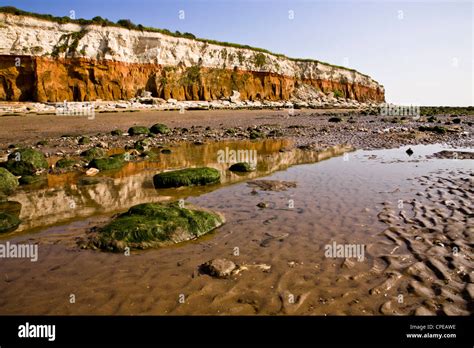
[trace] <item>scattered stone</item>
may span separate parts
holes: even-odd
[[[129,128],[128,133],[128,134],[132,136],[146,134],[144,135],[148,135],[150,133],[150,129],[146,128],[148,127],[140,126],[136,126]]]
[[[95,176],[98,172],[99,174],[99,169],[95,168],[90,168],[84,173],[88,176]]]
[[[219,278],[226,278],[233,274],[232,273],[237,267],[234,262],[223,258],[215,259],[209,261],[205,263],[200,266],[200,271],[211,276]]]
[[[171,132],[171,130],[166,125],[162,124],[154,124],[150,129],[151,133],[158,134],[167,134]]]
[[[103,149],[95,147],[94,147],[84,151],[79,155],[83,157],[84,157],[89,161],[96,158],[100,158],[105,156],[106,154],[106,153]]]

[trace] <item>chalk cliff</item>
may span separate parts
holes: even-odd
[[[352,70],[316,61],[291,59],[287,57],[253,49],[216,44],[190,38],[172,36],[157,32],[91,24],[65,23],[22,15],[0,13],[0,101],[37,101],[41,102],[110,100],[128,99],[137,96],[145,90],[151,92],[153,97],[170,98],[181,100],[214,100],[230,97],[233,90],[239,91],[241,100],[290,100],[299,86],[308,85],[313,89],[325,93],[333,92],[336,96],[361,101],[384,102],[384,88],[368,76]]]

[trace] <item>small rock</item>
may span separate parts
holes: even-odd
[[[214,259],[207,262],[201,265],[200,269],[202,272],[215,277],[221,278],[225,278],[231,275],[232,273],[237,267],[234,262],[223,258],[221,259]]]
[[[89,176],[95,176],[98,172],[99,174],[99,169],[95,168],[90,168],[86,171],[86,175]]]

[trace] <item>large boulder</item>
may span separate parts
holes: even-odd
[[[8,157],[8,161],[4,164],[5,168],[13,174],[18,176],[29,175],[35,174],[38,170],[47,169],[48,167],[48,163],[43,153],[39,151],[33,149],[27,148],[19,149],[12,153]]]
[[[107,225],[92,234],[86,246],[111,251],[122,251],[127,247],[131,249],[143,249],[174,244],[194,239],[203,235],[222,225],[226,220],[221,214],[189,205],[181,207],[176,201],[171,203],[147,203],[133,206],[125,213],[120,215]]]
[[[220,182],[220,172],[214,168],[204,167],[199,168],[191,168],[179,170],[160,173],[154,176],[153,180],[155,188],[166,188],[186,186],[197,185],[203,185]]]
[[[11,213],[2,211],[0,211],[0,233],[5,233],[14,231],[19,226],[21,222],[19,218],[15,215]]]

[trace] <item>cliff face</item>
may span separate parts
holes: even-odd
[[[359,101],[373,101],[380,102],[384,100],[384,88],[369,77],[358,72],[313,61],[300,61],[249,49],[222,46],[185,38],[179,38],[159,33],[93,25],[63,24],[31,17],[0,13],[0,100],[15,101],[33,100],[41,102],[71,100],[77,101],[130,99],[145,90],[152,92],[152,96],[182,100],[213,100],[231,96],[233,90],[240,91],[241,99],[256,100],[289,100],[298,85],[307,84],[325,93],[334,92],[338,95]]]

